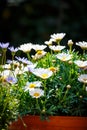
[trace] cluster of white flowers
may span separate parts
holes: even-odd
[[[29,55],[29,53],[33,48],[35,51],[35,55],[31,55],[31,58],[36,61],[40,59],[46,55],[48,53],[45,50],[47,47],[48,46],[50,50],[54,52],[57,59],[58,59],[64,62],[69,61],[72,59],[72,55],[68,50],[68,53],[62,52],[63,49],[65,49],[65,46],[61,46],[60,43],[60,41],[64,38],[65,34],[66,33],[59,33],[51,35],[49,41],[45,41],[45,45],[34,44],[30,43],[26,43],[17,48],[11,47],[9,47],[9,49],[12,53],[13,59],[15,54],[18,50],[20,50]],[[1,78],[10,82],[10,83],[15,82],[13,83],[17,82],[16,78],[15,80],[11,79],[17,76],[15,75],[20,75],[27,71],[31,72],[35,75],[43,79],[46,79],[52,76],[54,72],[55,72],[59,69],[53,66],[52,66],[48,68],[37,68],[36,69],[37,65],[36,63],[33,63],[26,58],[14,57],[18,60],[11,60],[13,61],[8,60],[6,64],[2,65],[2,68],[6,69],[0,73]],[[25,91],[29,90],[33,88],[33,90],[34,90],[37,94],[33,93],[33,91],[31,92],[30,90],[30,95],[33,95],[35,98],[35,94],[37,99],[39,97],[42,95],[43,95],[43,89],[42,91],[39,87],[38,89],[37,87],[41,86],[41,82],[40,81],[36,81],[34,82],[27,82],[25,86]],[[83,70],[87,69],[87,61],[79,60],[75,60],[74,63],[80,68],[85,69]],[[79,81],[84,83],[87,84],[87,74],[81,74],[78,79]],[[76,45],[80,46],[83,50],[86,50],[87,48],[87,42],[83,42],[85,41],[76,43]],[[0,42],[0,46],[2,49],[3,51],[3,47],[5,50],[9,46],[8,42],[7,44],[1,44]],[[67,43],[70,48],[71,49],[72,45],[74,44],[72,40],[68,40],[68,42]],[[56,45],[53,45],[53,42],[56,42]],[[11,70],[12,66],[14,70]],[[40,94],[39,95],[38,93],[42,93]],[[10,77],[10,78],[7,77],[11,76]],[[35,87],[37,88],[35,89],[34,89]],[[2,61],[3,63],[3,60]]]

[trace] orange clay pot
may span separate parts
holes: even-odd
[[[76,117],[60,116],[51,116],[49,117],[49,121],[44,120],[44,121],[41,120],[39,116],[27,115],[28,116],[24,116],[21,121],[21,119],[19,119],[11,124],[8,129],[9,130],[87,130],[87,117]]]

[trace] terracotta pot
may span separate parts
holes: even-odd
[[[39,116],[35,116],[27,115],[29,116],[25,116],[21,119],[23,120],[19,119],[11,124],[8,129],[9,130],[87,130],[87,117],[72,117],[64,116],[66,117],[62,116],[51,116],[49,117],[49,121],[42,121]]]

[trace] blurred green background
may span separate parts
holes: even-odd
[[[0,42],[10,42],[11,45],[17,46],[21,44],[28,43],[30,42],[36,44],[43,44],[45,40],[46,41],[49,40],[50,35],[54,33],[66,33],[65,41],[71,39],[75,42],[82,41],[86,41],[87,39],[87,4],[86,0],[69,0],[71,1],[65,0],[0,0]]]

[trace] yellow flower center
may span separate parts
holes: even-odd
[[[56,70],[56,69],[57,68],[53,67],[48,68],[53,72],[57,71]]]
[[[81,46],[81,47],[83,50],[87,49],[87,47],[85,46]]]
[[[35,88],[36,85],[32,83],[32,84],[29,85],[29,88]]]
[[[83,78],[84,81],[87,82],[87,78]]]
[[[48,75],[49,74],[45,73],[40,76],[45,79],[46,77],[47,79]]]
[[[84,61],[83,63],[79,64],[80,67],[85,67]]]
[[[37,93],[34,93],[35,98],[36,97],[39,97],[40,95],[40,94],[36,92]]]
[[[37,53],[38,55],[42,55],[42,51],[38,51]]]
[[[66,56],[63,56],[62,59],[64,62],[66,60]]]
[[[9,82],[12,83],[14,81],[10,79]]]

